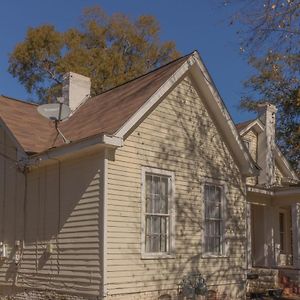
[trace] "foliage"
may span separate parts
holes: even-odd
[[[231,19],[229,24],[239,25],[240,30],[237,32],[241,38],[241,51],[247,55],[251,66],[254,67],[255,72],[245,83],[246,91],[246,95],[241,102],[241,107],[245,109],[255,111],[258,103],[265,102],[269,102],[274,104],[278,107],[277,120],[277,133],[280,147],[298,172],[300,172],[300,75],[300,54],[299,50],[300,38],[300,0],[256,0],[234,1],[226,1],[225,5],[231,5],[236,10]]]
[[[278,51],[282,53],[287,53],[292,52],[295,47],[298,47],[300,39],[300,29],[299,25],[300,11],[300,0],[246,0],[242,1],[234,0],[224,0],[224,5],[233,8],[234,12],[230,20],[230,25],[237,24],[239,25],[239,29],[237,32],[242,38],[241,50],[252,53],[258,50],[267,49],[271,48],[274,52]]]
[[[118,13],[109,17],[99,6],[85,9],[82,18],[80,28],[71,28],[64,32],[57,31],[53,25],[44,25],[28,30],[24,41],[18,44],[10,55],[9,64],[9,72],[21,82],[29,93],[36,93],[40,102],[50,102],[61,93],[61,84],[63,74],[70,71],[78,73],[92,78],[92,95],[95,95],[140,75],[152,69],[160,66],[179,56],[172,41],[161,42],[159,38],[160,32],[159,24],[153,16],[143,15],[134,20],[130,20],[127,16]]]

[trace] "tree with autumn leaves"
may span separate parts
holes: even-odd
[[[159,24],[153,16],[141,16],[135,20],[131,20],[123,14],[116,14],[109,16],[98,7],[85,9],[80,28],[72,28],[64,32],[58,32],[52,24],[29,29],[24,41],[18,44],[10,55],[9,66],[9,72],[21,82],[29,93],[36,93],[40,102],[50,102],[60,95],[62,78],[64,73],[71,71],[85,75],[92,78],[92,95],[98,94],[108,89],[125,82],[164,64],[178,57],[174,42],[161,42],[159,38],[160,31]],[[276,105],[278,109],[277,118],[277,134],[280,147],[296,169],[300,172],[300,55],[299,47],[300,37],[300,0],[222,0],[227,7],[234,8],[235,12],[230,20],[230,24],[239,25],[238,33],[242,41],[240,49],[248,58],[249,64],[254,67],[255,73],[245,82],[246,94],[241,100],[241,108],[255,112],[260,102],[270,102]]]
[[[300,173],[300,0],[247,0],[243,1],[235,0],[229,0],[224,2],[225,6],[234,11],[230,19],[230,25],[236,26],[238,29],[237,33],[241,41],[240,51],[247,56],[249,64],[253,67],[254,73],[245,83],[245,95],[241,100],[241,107],[247,110],[256,111],[259,103],[268,102],[275,104],[278,109],[277,118],[277,134],[279,145],[281,149],[297,171]]]
[[[132,21],[126,16],[120,13],[109,16],[99,7],[93,7],[84,10],[80,28],[72,28],[64,32],[57,31],[53,25],[44,25],[28,30],[24,41],[17,44],[9,59],[9,72],[23,84],[28,92],[37,95],[40,102],[53,102],[57,96],[61,96],[61,86],[63,74],[70,71],[82,74],[92,79],[91,94],[95,95],[134,78],[179,57],[173,41],[161,42],[159,38],[160,30],[157,20],[152,16],[143,15]]]

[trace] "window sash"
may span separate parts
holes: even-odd
[[[213,184],[204,184],[204,203],[205,209],[204,213],[205,225],[204,236],[205,252],[209,254],[220,255],[223,253],[224,228],[223,211],[223,187],[219,185]]]
[[[145,177],[146,184],[145,193],[145,237],[145,253],[165,253],[169,252],[170,244],[170,209],[171,187],[171,177],[164,175],[150,173],[146,172]]]

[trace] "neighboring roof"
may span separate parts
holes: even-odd
[[[296,180],[299,180],[295,172],[277,145],[276,144],[275,151],[275,160],[278,165],[280,168],[284,173],[286,177]],[[249,120],[235,125],[241,136],[242,136],[247,133],[250,129],[253,129],[257,131],[255,132],[260,132],[264,131],[265,125],[261,122],[259,118],[251,120]]]
[[[0,117],[21,146],[26,152],[40,152],[50,147],[50,141],[55,137],[55,130],[52,122],[42,117],[37,111],[37,105],[1,95],[0,96]]]
[[[236,124],[236,129],[237,127],[238,131],[240,131],[245,128],[255,120],[253,119],[251,120],[250,120],[239,123]]]

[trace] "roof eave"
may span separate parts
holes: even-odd
[[[64,158],[65,157],[93,147],[98,148],[106,148],[115,149],[123,146],[123,140],[122,138],[102,133],[97,135],[80,140],[72,143],[66,144],[56,148],[52,148],[44,151],[44,152],[33,155],[30,157],[28,165],[30,166],[39,165],[49,160],[54,159]]]

